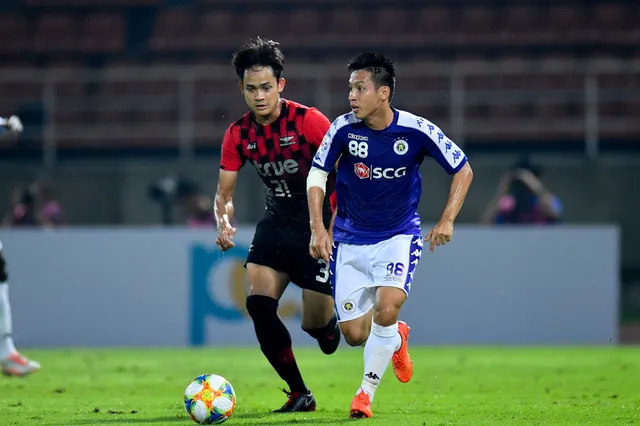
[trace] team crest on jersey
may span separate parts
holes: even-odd
[[[346,299],[342,304],[342,310],[346,313],[348,314],[353,312],[355,310],[356,306],[354,301],[349,299]]]
[[[368,179],[370,176],[370,168],[366,165],[362,162],[354,164],[354,173],[361,179]]]
[[[400,139],[395,142],[393,147],[394,151],[397,155],[405,155],[408,150],[408,145],[407,141]]]

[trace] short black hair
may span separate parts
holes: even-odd
[[[283,53],[279,47],[279,43],[271,40],[258,37],[249,40],[238,49],[232,56],[232,63],[240,79],[243,80],[245,71],[255,66],[263,66],[271,68],[277,80],[280,80],[284,67],[285,58]]]
[[[367,52],[363,52],[355,56],[349,61],[348,68],[350,72],[365,70],[370,72],[374,83],[376,87],[387,86],[390,88],[390,93],[389,102],[392,99],[395,91],[395,84],[396,80],[395,75],[395,63],[381,54]]]

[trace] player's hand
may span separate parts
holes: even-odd
[[[23,131],[23,126],[21,121],[18,116],[12,115],[7,121],[6,119],[5,125],[10,131],[18,133]]]
[[[218,231],[218,236],[216,242],[216,244],[221,251],[225,251],[231,248],[236,247],[232,240],[236,233],[236,228],[228,225],[221,227]]]
[[[312,229],[312,233],[310,243],[310,252],[311,257],[318,259],[323,258],[327,264],[330,262],[330,257],[332,250],[332,238],[324,227],[325,226],[321,226],[316,229]]]
[[[430,242],[430,251],[433,253],[435,246],[445,245],[451,241],[453,233],[453,221],[447,220],[440,220],[434,227],[424,239],[425,242]]]

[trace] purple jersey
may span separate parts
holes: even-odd
[[[314,159],[313,166],[326,171],[332,171],[338,158],[337,189],[338,208],[333,233],[335,241],[353,244],[374,244],[397,235],[420,235],[420,218],[417,211],[422,191],[422,180],[419,168],[425,157],[432,157],[450,174],[454,174],[464,166],[466,159],[465,153],[436,126],[428,120],[404,111],[394,109],[394,119],[390,126],[383,130],[372,130],[350,112],[337,118],[330,127]]]

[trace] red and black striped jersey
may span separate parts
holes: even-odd
[[[220,168],[227,171],[237,171],[248,161],[254,166],[263,182],[266,190],[266,216],[308,225],[309,218],[306,189],[306,181],[308,173],[312,166],[314,156],[330,126],[329,120],[318,110],[282,98],[281,115],[269,125],[264,126],[256,122],[252,112],[248,113],[227,128],[223,141]],[[325,216],[330,219],[329,197],[325,197]],[[334,179],[330,179],[326,193],[331,194],[334,188]]]

